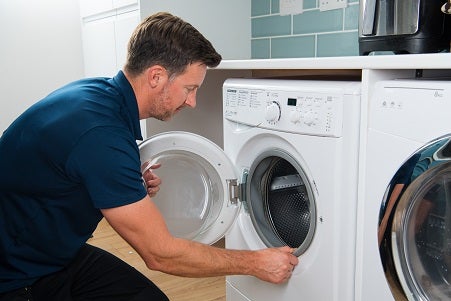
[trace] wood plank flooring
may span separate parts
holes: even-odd
[[[87,242],[112,253],[136,268],[150,279],[159,287],[164,291],[171,301],[225,301],[225,277],[197,278],[186,278],[174,276],[154,271],[148,269],[141,258],[111,227],[104,218],[99,224],[92,238]],[[217,246],[224,247],[224,240],[217,242]]]

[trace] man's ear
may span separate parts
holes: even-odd
[[[147,79],[149,84],[152,88],[156,88],[159,85],[165,82],[167,78],[167,72],[165,68],[160,65],[156,65],[149,67],[147,70]]]

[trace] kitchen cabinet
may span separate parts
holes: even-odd
[[[129,5],[136,5],[138,4],[138,0],[113,0],[113,8],[118,8],[123,7]],[[91,1],[93,0],[88,0]]]
[[[135,10],[133,11],[117,15],[115,19],[115,40],[116,60],[116,64],[117,70],[122,68],[126,61],[127,56],[127,52],[128,42],[132,33],[136,27],[140,22],[140,17],[139,10]]]
[[[115,14],[87,20],[83,20],[82,25],[82,32],[83,50],[85,66],[85,76],[89,77],[96,76],[114,76],[118,70],[122,68],[126,60],[127,46],[128,41],[135,27],[139,24],[140,20],[139,11],[136,9],[131,11]]]
[[[113,4],[112,0],[98,0],[94,1],[90,0],[79,0],[80,9],[80,13],[81,17],[85,17],[103,12],[105,12],[113,9]]]
[[[115,31],[114,16],[83,23],[82,31],[83,49],[85,72],[85,77],[104,76],[113,76],[117,70],[116,68]]]
[[[116,9],[122,8],[126,6],[134,5],[138,6],[138,0],[83,0],[79,0],[80,14],[82,18],[98,14],[103,13]]]
[[[152,14],[161,11],[166,11],[180,17],[194,26],[210,41],[218,52],[222,55],[223,59],[249,59],[251,56],[251,24],[250,20],[251,12],[251,1],[247,0],[229,0],[225,1],[215,0],[167,0],[163,1],[155,0],[140,1],[141,18],[143,19]]]

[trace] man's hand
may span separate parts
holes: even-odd
[[[150,165],[152,163],[146,162],[141,166],[141,168],[143,177],[145,185],[146,185],[147,192],[150,197],[154,197],[156,194],[160,189],[159,185],[161,184],[161,180],[153,171],[154,169],[158,169],[162,165],[159,163],[157,163]]]
[[[294,269],[299,262],[298,258],[293,255],[294,249],[287,246],[279,248],[270,248],[257,251],[261,256],[262,261],[259,269],[255,275],[262,280],[277,284],[282,283],[288,281],[291,276]]]

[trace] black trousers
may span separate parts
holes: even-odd
[[[0,295],[0,301],[21,301],[25,300],[42,301],[87,301],[91,300],[102,301],[169,301],[167,297],[160,289],[141,273],[129,265],[113,255],[99,248],[86,244],[81,250],[71,264],[59,272],[43,277],[29,287],[23,288],[6,293]]]

